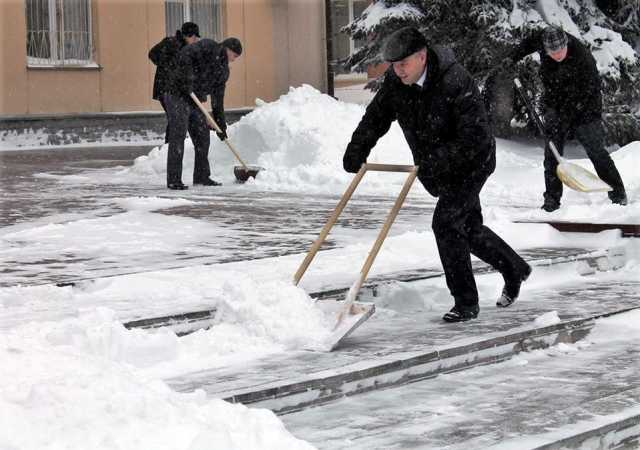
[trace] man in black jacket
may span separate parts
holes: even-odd
[[[543,111],[547,135],[556,145],[562,155],[566,137],[572,131],[577,139],[584,147],[599,177],[613,188],[608,194],[611,201],[616,204],[627,205],[627,197],[623,182],[615,165],[605,148],[604,137],[605,130],[602,121],[602,105],[601,80],[595,60],[588,49],[575,37],[554,26],[550,26],[542,30],[534,31],[517,46],[506,61],[506,66],[518,61],[531,53],[536,52],[540,53],[540,74],[544,88],[542,99]],[[562,183],[555,172],[558,164],[547,143],[544,163],[546,188],[542,209],[549,212],[559,209],[563,188]]]
[[[194,145],[195,153],[193,180],[194,185],[217,186],[221,184],[211,179],[208,155],[210,140],[209,128],[204,115],[190,97],[191,92],[195,94],[201,102],[206,102],[207,96],[211,95],[212,107],[212,116],[221,129],[217,135],[223,142],[227,137],[226,130],[227,126],[224,114],[224,99],[226,83],[229,77],[229,64],[242,54],[241,42],[235,38],[229,38],[220,43],[207,39],[203,39],[194,44],[182,48],[177,59],[177,67],[166,97],[168,109],[169,125],[169,145],[167,161],[167,184],[170,189],[184,189],[188,188],[181,182],[184,141],[187,129]]]
[[[185,22],[179,31],[178,29],[175,36],[164,38],[149,51],[148,57],[157,67],[154,79],[153,92],[153,99],[158,100],[166,114],[167,108],[164,96],[170,86],[171,78],[176,70],[178,52],[186,45],[192,44],[198,41],[200,37],[198,25],[192,22]],[[168,134],[169,128],[167,124],[165,135],[165,143],[168,143]]]
[[[426,38],[415,28],[406,26],[391,35],[384,48],[384,58],[393,64],[385,75],[383,85],[369,105],[348,146],[343,159],[343,164],[346,171],[355,173],[359,170],[379,138],[387,132],[392,122],[397,119],[411,150],[415,164],[419,166],[418,178],[430,194],[439,198],[431,221],[448,287],[456,304],[442,319],[449,322],[465,321],[477,317],[479,311],[477,290],[471,266],[471,253],[497,269],[503,276],[505,285],[497,306],[509,306],[518,297],[521,284],[530,274],[531,267],[483,223],[479,194],[484,183],[495,168],[495,141],[489,127],[487,115],[476,84],[470,75],[455,59],[451,49],[427,45]]]

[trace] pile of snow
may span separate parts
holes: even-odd
[[[342,157],[352,134],[364,113],[364,106],[343,103],[307,85],[292,89],[275,102],[267,103],[258,100],[258,107],[229,128],[229,138],[247,164],[264,167],[256,180],[250,180],[247,185],[269,190],[334,194],[342,192],[353,177],[342,169]],[[136,160],[133,167],[103,175],[110,183],[165,183],[167,145],[163,145]],[[413,159],[398,125],[394,123],[390,131],[379,142],[367,161],[395,164],[413,164]],[[214,177],[228,184],[234,182],[233,167],[238,164],[230,150],[212,133],[209,157]],[[391,189],[390,184],[401,186],[406,175],[370,173],[360,188],[361,192],[387,192]],[[190,184],[192,180],[194,155],[193,144],[187,138],[183,163],[183,181]]]
[[[213,448],[248,450],[312,449],[310,445],[291,436],[277,417],[271,411],[230,404],[221,400],[207,399],[203,391],[186,394],[175,393],[164,383],[148,376],[130,364],[119,361],[127,331],[104,312],[99,310],[86,317],[54,323],[32,323],[0,335],[0,358],[3,362],[0,381],[0,449],[38,450],[46,448],[129,449],[137,448],[201,450]]]

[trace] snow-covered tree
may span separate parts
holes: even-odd
[[[395,30],[406,25],[416,25],[431,42],[453,47],[459,61],[483,84],[491,69],[500,65],[504,57],[530,30],[556,24],[575,36],[588,46],[596,59],[603,81],[605,109],[608,113],[605,118],[609,132],[610,141],[622,144],[640,135],[640,120],[634,115],[640,107],[640,0],[390,0],[375,0],[360,16],[342,30],[353,38],[366,40],[367,44],[345,61],[346,68],[364,72],[369,65],[381,63],[380,51],[385,39]],[[517,117],[520,108],[513,96],[511,80],[515,74],[503,74],[492,87],[499,104],[493,111],[497,133],[507,135],[513,132],[508,124],[514,105]],[[537,68],[539,61],[533,57],[529,57],[519,63],[516,70],[519,77],[531,85],[537,93],[541,90]]]

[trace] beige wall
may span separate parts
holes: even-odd
[[[26,67],[26,25],[24,0],[0,0],[0,37],[2,41],[0,75],[0,115],[46,114],[124,111],[158,110],[160,105],[151,99],[151,93],[155,68],[147,59],[148,49],[165,36],[164,0],[93,0],[93,27],[95,60],[101,69],[35,69]],[[224,6],[223,28],[225,36],[236,36],[243,42],[244,55],[231,65],[231,76],[227,85],[226,108],[253,106],[257,97],[270,101],[285,93],[291,85],[310,84],[321,90],[325,89],[324,13],[323,0],[227,0]]]

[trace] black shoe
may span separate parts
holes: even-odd
[[[628,205],[628,199],[625,192],[621,193],[622,194],[619,193],[609,192],[608,195],[610,199],[613,204],[618,204],[624,206]]]
[[[512,280],[505,280],[505,284],[502,291],[500,298],[496,301],[496,306],[501,307],[507,307],[513,304],[519,295],[521,286],[524,281],[530,276],[532,268],[527,264],[525,269],[521,273],[519,276]]]
[[[541,209],[542,209],[547,212],[552,212],[560,208],[560,202],[555,200],[550,199],[546,199],[541,207]]]
[[[194,181],[193,185],[213,186],[220,186],[223,184],[209,178],[206,178],[206,179],[198,181]]]
[[[455,306],[443,316],[443,320],[450,323],[469,321],[469,320],[477,318],[479,311],[479,305],[472,308],[464,309]]]
[[[170,183],[167,185],[168,189],[175,190],[187,190],[188,188],[189,187],[181,182],[177,182],[175,183]]]

